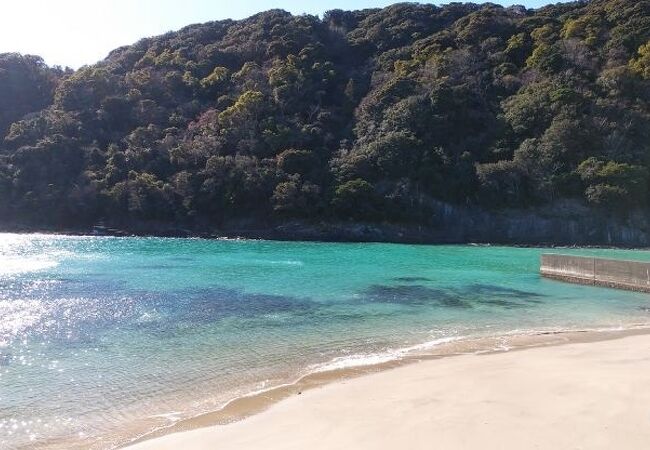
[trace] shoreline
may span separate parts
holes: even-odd
[[[286,448],[431,448],[432,441],[442,448],[494,448],[504,449],[527,448],[645,448],[650,434],[646,416],[650,392],[646,390],[650,365],[647,351],[650,347],[650,331],[646,329],[614,332],[578,333],[584,336],[532,348],[521,347],[514,352],[500,351],[482,354],[465,354],[452,358],[435,358],[329,384],[321,389],[312,389],[276,404],[261,413],[224,426],[215,425],[176,432],[160,437],[133,442],[126,448],[137,450],[184,448],[194,450],[213,448]]]
[[[212,241],[254,241],[287,242],[358,244],[384,244],[430,246],[473,246],[523,248],[576,249],[650,251],[650,246],[627,245],[617,244],[584,244],[540,242],[524,243],[519,243],[508,241],[481,241],[463,240],[455,241],[435,240],[431,241],[421,240],[400,240],[386,239],[382,240],[348,239],[334,239],[308,238],[303,236],[293,237],[282,235],[259,233],[242,234],[234,233],[210,234],[212,233],[172,234],[138,233],[125,232],[125,234],[94,234],[88,230],[67,230],[56,231],[49,229],[8,229],[0,227],[0,234],[31,235],[41,235],[45,236],[95,238],[119,238],[123,239],[134,238],[183,239],[192,239]]]
[[[493,336],[461,338],[422,350],[404,354],[403,357],[373,364],[310,372],[294,381],[240,396],[230,400],[218,410],[197,415],[141,435],[119,445],[118,448],[140,450],[140,446],[144,445],[143,449],[148,448],[150,443],[161,442],[172,436],[180,436],[199,430],[214,429],[243,422],[252,418],[262,416],[275,407],[306,392],[317,391],[342,384],[352,380],[363,379],[373,375],[387,372],[425,362],[452,360],[460,357],[497,355],[536,349],[558,347],[577,344],[593,344],[624,339],[637,336],[650,336],[650,324],[634,324],[627,328],[596,329],[518,332]]]

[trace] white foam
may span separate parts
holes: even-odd
[[[467,338],[464,336],[450,336],[432,340],[419,344],[408,347],[404,349],[407,353],[412,353],[414,352],[428,350],[443,344],[449,343],[461,340]]]
[[[400,352],[382,352],[384,353],[364,354],[358,354],[335,358],[326,363],[310,366],[310,372],[314,373],[319,372],[324,372],[349,368],[369,366],[385,363],[402,358]]]
[[[161,320],[162,316],[159,312],[155,310],[150,310],[152,311],[144,311],[136,320],[137,323],[144,324],[157,322]]]
[[[173,423],[177,423],[179,421],[183,418],[183,413],[179,411],[172,411],[172,412],[157,414],[150,416],[153,418],[161,418]]]
[[[267,260],[258,259],[250,261],[252,264],[267,265],[277,265],[298,266],[302,266],[305,264],[301,261],[297,260]]]
[[[311,365],[308,369],[309,373],[317,373],[350,368],[371,366],[404,359],[406,356],[431,349],[431,348],[463,339],[463,337],[447,337],[435,339],[419,344],[407,347],[388,350],[380,352],[364,354],[356,354],[334,358],[328,362],[320,364]]]
[[[352,355],[337,357],[325,363],[311,365],[307,369],[307,373],[317,373],[359,367],[366,367],[401,360],[408,356],[426,352],[431,349],[441,345],[471,338],[487,338],[492,337],[502,339],[518,336],[536,336],[546,334],[561,334],[576,332],[616,332],[614,331],[649,329],[650,325],[644,323],[619,326],[575,329],[559,328],[528,329],[524,330],[519,329],[508,331],[496,336],[453,336],[434,339],[423,343],[402,348],[392,349],[380,352]],[[503,340],[492,348],[476,351],[475,354],[488,353],[494,351],[510,351],[513,347]]]

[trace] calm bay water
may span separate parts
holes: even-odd
[[[203,412],[213,411],[237,396],[289,382],[313,371],[381,362],[454,338],[549,330],[617,328],[650,323],[650,295],[566,284],[538,277],[539,249],[474,246],[419,246],[380,244],[346,244],[142,238],[117,238],[0,234],[0,448],[70,447],[72,443],[91,448],[113,448],[133,436],[123,431],[143,433]],[[574,253],[650,260],[649,252],[609,250],[570,250]]]

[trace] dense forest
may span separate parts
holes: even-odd
[[[271,10],[240,21],[227,20],[194,25],[114,50],[102,62],[75,70],[48,67],[39,56],[0,54],[0,221],[51,227],[78,226],[104,222],[128,228],[132,224],[155,223],[196,230],[217,229],[229,223],[268,224],[291,220],[349,221],[430,225],[434,203],[489,211],[528,210],[569,201],[606,215],[623,217],[650,209],[650,0],[595,0],[546,6],[537,10],[488,4],[452,3],[444,6],[404,3],[381,9],[327,12],[322,18]]]

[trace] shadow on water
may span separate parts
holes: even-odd
[[[190,266],[185,265],[171,264],[153,264],[149,265],[141,265],[136,267],[137,270],[164,270],[185,269],[189,267]]]
[[[265,317],[284,314],[292,317],[292,325],[312,318],[320,304],[309,299],[292,296],[245,292],[241,290],[217,287],[159,292],[129,289],[125,283],[83,278],[83,280],[61,279],[33,282],[28,281],[14,282],[4,290],[0,284],[0,300],[8,299],[11,316],[16,318],[15,323],[0,323],[0,339],[10,342],[19,337],[51,342],[63,341],[68,345],[89,345],[100,340],[102,333],[122,329],[143,329],[158,335],[172,336],[181,330],[196,325],[215,323],[225,319],[254,320],[265,326],[274,326],[272,321],[264,321]],[[9,362],[0,360],[0,366]],[[26,316],[30,320],[20,320]],[[5,296],[2,291],[10,293]]]
[[[125,283],[86,277],[82,279],[57,279],[44,282],[14,282],[6,291],[11,292],[10,303],[16,298],[15,308],[20,308],[20,313],[30,317],[30,321],[0,325],[0,337],[9,342],[18,337],[52,342],[61,341],[68,345],[101,345],[102,336],[117,330],[140,330],[164,337],[171,337],[184,333],[195,326],[238,327],[245,329],[260,327],[282,327],[289,321],[293,327],[312,324],[322,320],[344,321],[349,323],[366,322],[373,317],[388,314],[385,309],[358,311],[359,304],[388,304],[412,307],[436,307],[462,310],[484,306],[505,309],[524,308],[542,301],[538,293],[484,284],[474,284],[458,288],[437,288],[413,283],[419,277],[403,278],[410,281],[392,285],[377,284],[369,286],[350,302],[332,304],[305,297],[260,293],[249,293],[241,290],[216,286],[208,288],[175,290],[161,292],[131,289]],[[4,297],[0,288],[0,301]],[[5,360],[0,365],[9,363]]]
[[[461,308],[471,308],[471,305],[459,296],[449,290],[432,288],[421,285],[372,285],[364,291],[361,298],[364,301],[375,303],[391,303],[412,306],[420,306],[430,304],[437,304],[444,307]]]
[[[503,297],[522,299],[528,300],[534,302],[540,302],[533,299],[544,297],[545,295],[538,293],[493,285],[483,284],[472,284],[467,287],[466,290],[481,295],[495,296],[496,295]]]
[[[364,290],[361,295],[361,302],[396,304],[408,306],[417,306],[430,305],[451,308],[471,308],[481,305],[510,309],[527,307],[533,304],[543,303],[541,299],[544,295],[533,292],[485,284],[472,284],[462,288],[434,288],[418,284],[405,284],[391,285],[375,284]]]
[[[151,303],[170,314],[174,315],[175,319],[186,319],[195,322],[210,322],[228,317],[249,318],[261,315],[287,313],[298,316],[312,312],[318,305],[306,298],[283,295],[252,293],[247,293],[240,290],[217,287],[208,288],[156,295],[155,300]]]
[[[407,283],[411,283],[422,282],[431,281],[431,279],[426,277],[397,277],[392,280],[399,282]]]
[[[171,256],[167,259],[174,261],[193,262],[197,261],[196,260],[196,258],[189,256]]]

